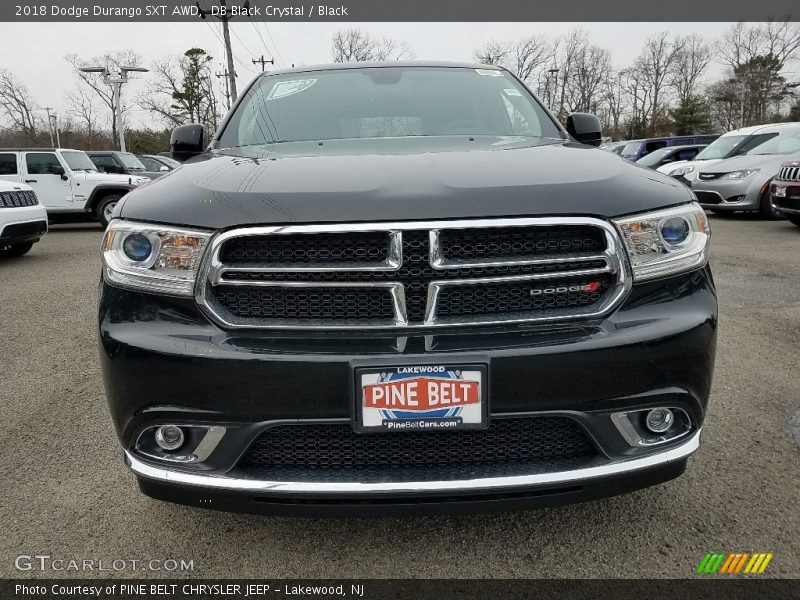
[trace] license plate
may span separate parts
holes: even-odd
[[[408,365],[402,366],[356,369],[356,400],[355,429],[362,432],[438,431],[464,429],[480,429],[488,426],[488,410],[485,396],[486,376],[486,365]]]
[[[784,186],[778,186],[780,185],[776,186],[775,185],[774,194],[777,197],[786,197],[787,193],[787,188]]]

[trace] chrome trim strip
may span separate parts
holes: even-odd
[[[401,327],[415,329],[443,326],[473,326],[517,324],[600,318],[611,311],[628,293],[633,282],[625,252],[616,230],[610,222],[590,217],[537,217],[532,218],[468,219],[449,221],[433,221],[274,226],[235,229],[218,235],[211,240],[204,260],[199,270],[195,294],[196,301],[209,317],[226,328],[239,329],[284,329],[344,330],[394,328]],[[219,280],[223,272],[232,270],[218,261],[219,249],[228,239],[260,235],[301,233],[390,231],[393,248],[390,253],[399,260],[398,269],[402,264],[402,231],[429,230],[431,240],[438,239],[438,232],[445,229],[470,229],[515,226],[589,225],[603,229],[606,237],[606,251],[601,255],[589,255],[579,258],[541,259],[541,262],[571,262],[575,260],[606,260],[606,267],[601,269],[517,276],[520,280],[577,276],[598,273],[613,273],[617,279],[602,305],[588,312],[554,311],[547,314],[523,318],[461,319],[437,320],[436,315],[436,304],[441,287],[450,284],[484,283],[516,279],[502,277],[455,280],[437,280],[429,284],[425,318],[421,323],[408,323],[403,286],[401,282],[335,283]],[[259,323],[251,319],[231,320],[223,317],[208,289],[216,285],[268,286],[289,287],[352,287],[373,286],[388,287],[393,297],[394,321],[385,325],[333,324],[279,324]],[[517,263],[495,261],[456,266],[462,267],[503,266],[514,264],[536,264],[531,262]],[[430,262],[439,261],[439,269],[447,267],[438,252],[438,244],[431,244]],[[340,271],[349,269],[342,267],[331,270]]]
[[[190,485],[212,489],[246,492],[281,493],[320,495],[335,493],[369,494],[374,493],[418,493],[467,492],[479,490],[522,488],[563,484],[629,473],[643,469],[660,466],[686,458],[698,449],[702,431],[700,430],[681,445],[666,451],[638,458],[614,462],[609,464],[581,469],[541,474],[439,481],[397,482],[302,482],[257,480],[172,471],[147,465],[125,450],[125,462],[137,476],[175,484]]]

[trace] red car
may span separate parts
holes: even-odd
[[[800,156],[783,164],[778,174],[772,181],[770,190],[771,196],[771,200],[773,207],[795,225],[800,226]]]

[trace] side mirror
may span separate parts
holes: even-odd
[[[183,162],[204,152],[208,139],[208,135],[205,129],[202,125],[195,123],[179,126],[173,129],[170,142],[172,158],[178,161]]]
[[[566,126],[567,132],[578,142],[589,145],[598,146],[602,143],[602,128],[599,120],[595,115],[588,113],[573,113],[568,116]]]
[[[57,166],[59,167],[52,167],[51,171],[49,172],[52,174],[57,175],[62,177],[62,179],[66,179],[65,171],[63,167]]]
[[[162,165],[159,169],[160,172],[167,172],[170,170],[166,165]]]

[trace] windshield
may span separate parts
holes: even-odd
[[[361,138],[466,135],[514,136],[561,138],[560,131],[544,111],[515,79],[503,71],[494,69],[416,67],[383,67],[314,71],[262,77],[250,88],[225,129],[220,140],[223,148],[279,142]]]
[[[640,159],[635,162],[638,164],[648,167],[653,166],[657,164],[663,159],[675,151],[675,148],[663,148],[658,150],[654,151]]]
[[[800,152],[800,130],[778,134],[745,153],[748,155],[782,155]]]
[[[770,139],[778,135],[777,133],[761,133],[763,134],[745,135],[723,135],[712,143],[695,157],[695,160],[700,160],[723,159],[743,154]]]
[[[118,153],[117,155],[122,162],[125,167],[129,170],[139,170],[144,171],[146,169],[139,159],[133,154],[129,153]]]
[[[631,142],[625,145],[620,153],[624,157],[629,157],[634,156],[638,153],[642,143],[641,141],[634,141],[636,142]]]
[[[86,153],[81,151],[62,151],[60,154],[69,167],[73,171],[96,171],[97,168]]]

